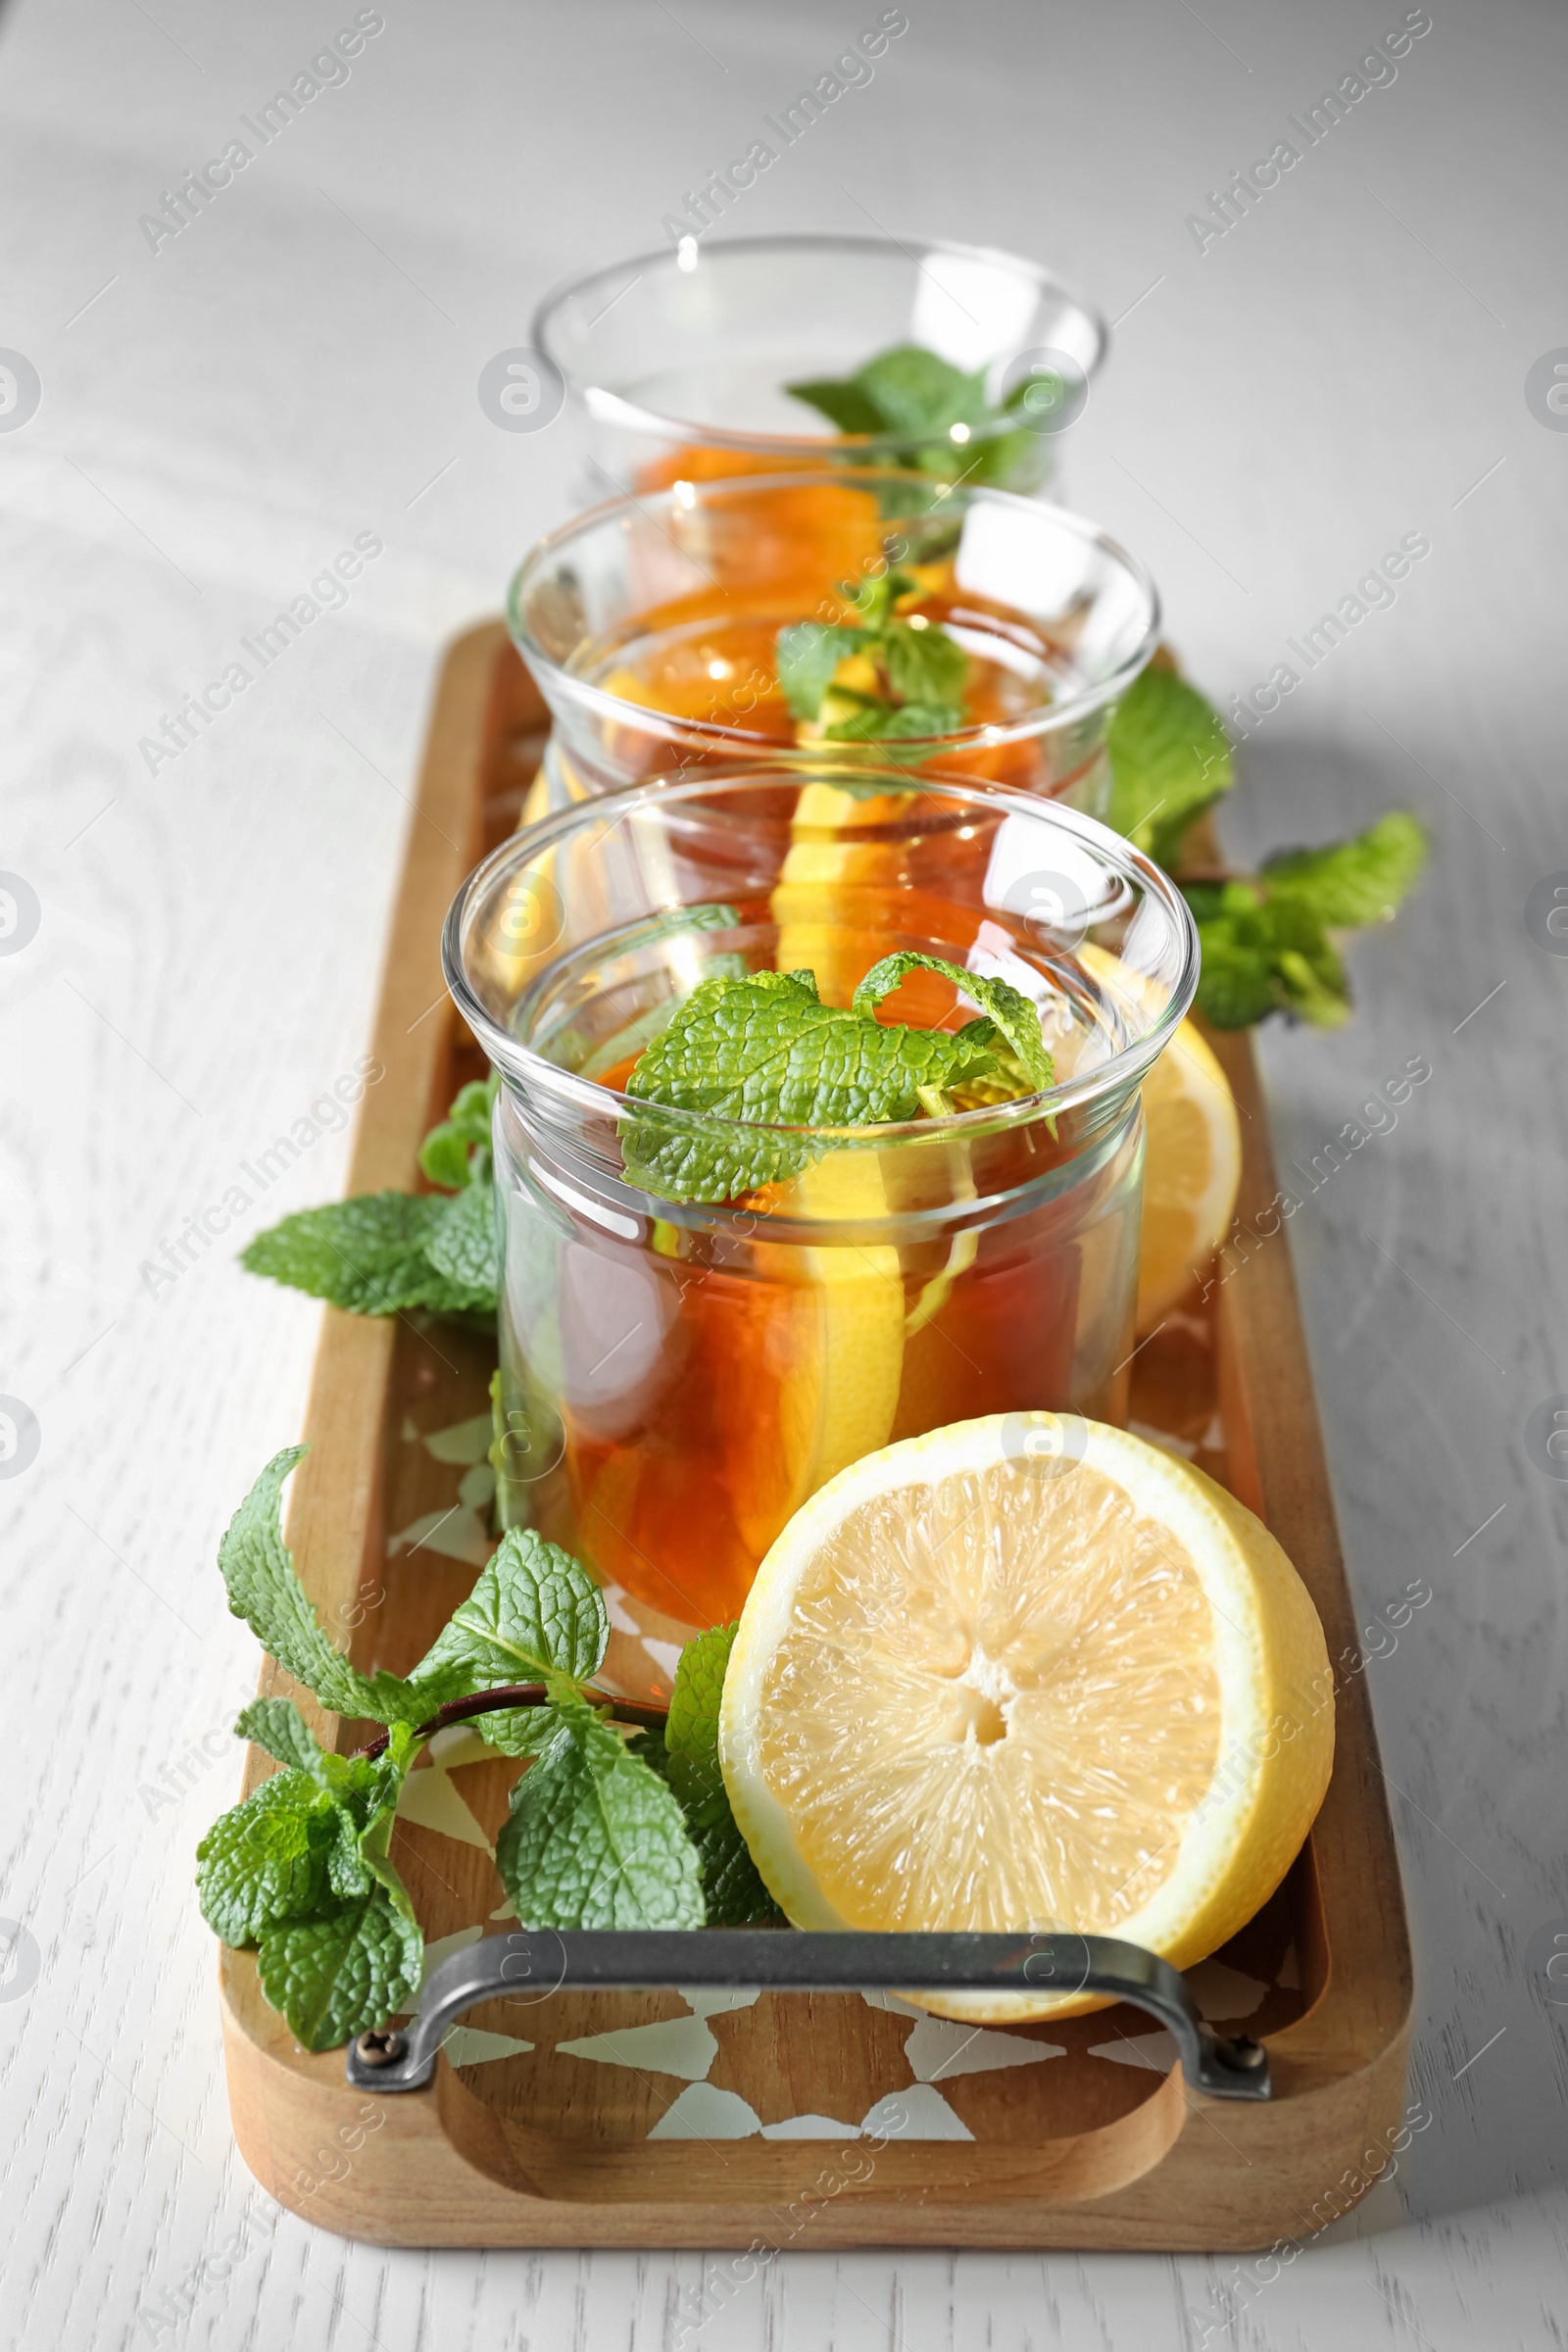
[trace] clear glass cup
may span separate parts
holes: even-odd
[[[956,244],[862,235],[808,234],[681,240],[667,249],[605,268],[551,293],[534,318],[533,343],[564,377],[585,449],[585,497],[662,488],[676,481],[818,465],[836,447],[859,462],[902,466],[943,479],[969,478],[1023,492],[1058,495],[1062,437],[1081,415],[1109,331],[1092,306],[1039,266],[1010,254]],[[913,343],[970,375],[981,374],[993,420],[941,431],[846,433],[785,389],[792,383],[849,378],[876,355]]]
[[[657,1617],[689,1628],[733,1617],[767,1547],[799,1505],[836,1470],[890,1441],[980,1414],[1018,1413],[1020,1455],[1051,1475],[1030,1412],[1124,1419],[1137,1283],[1143,1147],[1139,1085],[1191,1003],[1199,962],[1193,918],[1171,882],[1128,843],[1080,813],[996,786],[852,768],[806,782],[784,770],[705,776],[582,803],[514,836],[471,874],[450,909],[442,952],[454,1001],[501,1075],[493,1134],[504,1261],[501,1352],[511,1507]],[[905,1122],[816,1131],[757,1125],[636,1102],[625,1086],[641,1048],[705,976],[810,966],[825,1002],[842,1004],[882,955],[911,947],[1011,981],[1036,1001],[1056,1070],[1051,1092]],[[662,1199],[629,1178],[621,1142],[635,1123],[641,1146],[743,1155],[755,1189],[697,1202]],[[918,973],[885,1002],[886,1017],[953,1028],[969,1016],[951,981]]]
[[[657,776],[741,764],[896,763],[933,772],[982,775],[1102,814],[1110,781],[1103,747],[1111,712],[1157,644],[1160,604],[1147,572],[1098,526],[1062,509],[995,490],[932,485],[891,469],[855,469],[693,483],[598,507],[538,542],[511,583],[508,610],[514,639],[550,704],[555,725],[546,773],[550,807]],[[896,569],[917,582],[911,612],[942,624],[969,656],[965,725],[949,734],[860,744],[808,741],[777,681],[776,641],[780,629],[808,620],[843,621],[848,593]]]

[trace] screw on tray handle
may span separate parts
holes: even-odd
[[[432,2081],[440,2045],[466,2011],[486,1999],[539,2004],[563,1989],[732,1988],[798,1990],[1102,1993],[1138,2006],[1173,2034],[1189,2087],[1214,2097],[1256,2101],[1270,2098],[1269,2057],[1260,2043],[1242,2037],[1226,2041],[1202,2021],[1181,1973],[1138,1945],[1110,1938],[1073,1935],[817,1933],[765,1930],[518,1932],[484,1938],[446,1959],[424,1984],[419,2010],[406,2030],[364,2034],[347,2050],[347,2080],[358,2088],[382,2093],[422,2089]]]

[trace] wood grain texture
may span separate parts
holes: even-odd
[[[0,962],[0,1384],[39,1415],[39,1460],[0,1488],[0,1607],[17,1769],[0,1784],[0,1909],[37,1941],[36,1982],[0,1972],[0,2345],[383,2352],[961,2352],[1102,2346],[1279,2352],[1558,2347],[1568,2245],[1568,2016],[1544,2002],[1533,1940],[1568,1916],[1562,1699],[1568,1494],[1526,1451],[1529,1413],[1568,1387],[1562,1056],[1568,972],[1524,927],[1530,888],[1568,865],[1558,703],[1564,440],[1525,406],[1526,371],[1565,342],[1554,242],[1565,61],[1554,19],[1520,2],[1451,11],[1227,234],[1199,252],[1185,220],[1402,17],[1350,5],[927,10],[739,202],[714,234],[807,227],[947,234],[1029,253],[1088,289],[1114,323],[1111,358],[1067,444],[1066,495],[1150,564],[1192,674],[1223,705],[1289,660],[1300,682],[1245,740],[1223,846],[1238,862],[1414,806],[1435,833],[1433,871],[1396,924],[1354,945],[1354,1022],[1334,1037],[1269,1024],[1256,1049],[1283,1176],[1302,1200],[1280,1242],[1295,1265],[1417,1950],[1411,2092],[1428,2114],[1395,2179],[1270,2276],[1199,2256],[815,2251],[814,2223],[750,2268],[696,2253],[388,2252],[313,2230],[255,2191],[231,2141],[208,1937],[190,1901],[192,1847],[240,1785],[228,1725],[255,1686],[255,1644],[221,1607],[215,1544],[264,1459],[302,1431],[319,1310],[234,1266],[251,1231],[347,1189],[348,1135],[328,1130],[153,1296],[141,1273],[364,1054],[439,646],[489,611],[527,541],[592,495],[562,420],[532,437],[495,430],[474,396],[480,366],[526,339],[533,302],[566,274],[662,244],[670,206],[826,67],[858,23],[820,9],[453,7],[404,12],[176,238],[151,253],[137,220],[304,66],[339,19],[16,0],[4,15],[0,178],[14,234],[1,338],[38,366],[43,405],[0,445],[4,865],[39,892],[39,935]],[[386,552],[173,762],[149,773],[137,745],[366,530]],[[1410,532],[1433,543],[1396,594],[1307,673],[1289,647]],[[1435,1074],[1326,1181],[1313,1157],[1414,1054]],[[1436,1594],[1384,1656],[1366,1637],[1414,1578]]]

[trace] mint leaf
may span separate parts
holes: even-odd
[[[397,1798],[406,1770],[406,1759],[401,1759],[388,1771],[383,1801],[374,1809],[359,1838],[359,1852],[364,1863],[396,1912],[419,1935],[411,1899],[390,1858],[390,1843],[395,1824]]]
[[[675,1798],[654,1771],[587,1705],[575,1698],[561,1701],[561,1726],[553,1742],[515,1786],[511,1814],[496,1842],[497,1867],[519,1921],[524,1927],[646,1929],[695,1928],[704,1922],[699,1861]]]
[[[327,1880],[331,1903],[313,1905],[305,1916],[316,1917],[343,1902],[357,1900],[370,1892],[375,1881],[366,1862],[362,1846],[363,1830],[356,1814],[346,1806],[334,1807],[331,1819],[332,1840],[327,1853]]]
[[[307,1448],[297,1446],[281,1450],[259,1476],[221,1540],[218,1556],[232,1613],[245,1619],[267,1651],[333,1713],[384,1722],[420,1720],[421,1696],[398,1678],[382,1673],[368,1680],[330,1643],[298,1578],[291,1553],[282,1537],[278,1499],[281,1485]]]
[[[846,583],[849,604],[861,627],[862,638],[879,638],[890,622],[898,601],[918,591],[919,583],[914,575],[895,566],[878,573],[869,573],[862,577],[850,594]]]
[[[1169,669],[1148,668],[1134,681],[1111,718],[1106,740],[1112,774],[1109,823],[1161,864],[1174,863],[1182,836],[1199,815],[1233,785],[1232,748],[1219,715],[1201,695]]]
[[[701,1633],[685,1644],[677,1662],[663,1734],[666,1752],[678,1752],[692,1759],[708,1755],[717,1758],[718,1726],[724,1679],[739,1621]]]
[[[987,1020],[1000,1034],[1026,1074],[1034,1091],[1045,1092],[1054,1084],[1054,1059],[1044,1044],[1039,1009],[1027,996],[1005,981],[967,970],[949,961],[919,952],[899,952],[882,958],[859,982],[853,1000],[853,1010],[866,1015],[911,972],[918,969],[933,971],[953,981],[962,994],[980,1006]],[[957,1044],[967,1037],[976,1048],[990,1041],[979,1034],[983,1025],[977,1021],[958,1033]]]
[[[425,1245],[450,1204],[444,1198],[388,1191],[295,1213],[255,1237],[241,1254],[241,1263],[250,1270],[357,1313],[385,1314],[419,1307],[446,1314],[469,1311],[492,1302],[484,1294],[434,1270],[425,1254]]]
[[[413,1918],[412,1905],[387,1856],[400,1789],[417,1740],[408,1727],[393,1727],[393,1743],[378,1759],[327,1757],[322,1760],[335,1797],[333,1841],[326,1857],[331,1893],[341,1899],[362,1896],[377,1880],[385,1886],[407,1917]]]
[[[260,1746],[280,1763],[306,1771],[323,1787],[327,1784],[320,1770],[322,1750],[295,1702],[285,1698],[259,1698],[242,1711],[234,1726],[235,1737]]]
[[[423,1251],[430,1266],[456,1290],[469,1294],[475,1305],[482,1301],[495,1309],[499,1300],[501,1270],[495,1185],[488,1171],[451,1199],[440,1203],[441,1214],[431,1221]]]
[[[282,1924],[262,1936],[258,1969],[265,1998],[281,2012],[300,2043],[309,2050],[328,2049],[384,2025],[395,2012],[410,2007],[416,1998],[422,1971],[423,1940],[419,1931],[378,1884],[359,1899],[323,1916]]]
[[[429,1181],[453,1192],[489,1176],[493,1106],[499,1079],[494,1072],[488,1081],[473,1081],[462,1087],[445,1120],[430,1129],[419,1150],[419,1166]]]
[[[904,344],[875,357],[852,377],[790,383],[784,390],[815,409],[845,435],[897,434],[932,444],[903,457],[900,463],[935,479],[1006,485],[1041,475],[1044,443],[1037,427],[998,428],[1041,382],[1038,376],[1023,379],[999,407],[986,401],[983,372],[967,374],[923,347]],[[961,444],[951,441],[951,426],[959,422],[970,425],[970,438]],[[882,511],[900,514],[908,494],[895,493]]]
[[[307,2046],[320,2049],[382,2021],[418,1984],[423,1943],[409,1897],[389,1857],[398,1792],[418,1738],[409,1725],[393,1725],[387,1750],[377,1759],[323,1754],[286,1703],[261,1700],[240,1719],[244,1729],[308,1747],[309,1765],[277,1774],[214,1826],[198,1848],[198,1894],[207,1923],[230,1945],[259,1944],[262,1989]]]
[[[708,1925],[731,1926],[781,1920],[783,1915],[760,1876],[731,1812],[718,1758],[718,1722],[724,1677],[737,1627],[731,1624],[704,1634],[684,1645],[677,1666],[658,1766],[677,1799],[697,1852]]]
[[[1194,908],[1202,959],[1197,1000],[1201,1013],[1219,1029],[1247,1026],[1278,1008],[1322,1027],[1341,1026],[1349,1013],[1348,985],[1343,964],[1311,907],[1287,896],[1265,899],[1254,885],[1239,881],[1205,889]]]
[[[808,621],[782,628],[776,639],[776,668],[779,685],[795,717],[806,720],[815,719],[838,662],[858,650],[861,633],[855,629]]]
[[[1354,928],[1389,919],[1425,866],[1428,851],[1426,834],[1415,816],[1403,811],[1390,811],[1365,832],[1348,841],[1318,849],[1276,853],[1263,861],[1260,876],[1273,903],[1286,896],[1305,906],[1328,928]]]
[[[962,1075],[991,1065],[978,1041],[877,1022],[859,1012],[824,1005],[792,976],[767,974],[741,981],[710,979],[699,984],[661,1036],[647,1049],[627,1081],[627,1094],[652,1105],[708,1113],[744,1127],[680,1132],[660,1122],[655,1111],[625,1124],[621,1148],[628,1181],[659,1197],[679,1200],[721,1200],[796,1175],[828,1149],[809,1130],[911,1119],[920,1110],[922,1094],[948,1087]],[[781,1127],[802,1130],[798,1135],[761,1131]]]
[[[784,388],[787,393],[824,415],[840,433],[850,435],[874,434],[883,430],[881,414],[876,405],[854,379],[812,379],[789,383]]]
[[[882,420],[881,429],[911,438],[946,433],[955,422],[983,426],[993,414],[986,403],[983,372],[969,374],[918,344],[902,344],[877,355],[859,368],[852,380],[875,408]]]
[[[1214,1028],[1233,1029],[1253,1025],[1281,1006],[1273,985],[1271,956],[1260,944],[1243,942],[1229,924],[1199,925],[1202,968],[1198,992],[1199,1008]]]
[[[277,1923],[315,1911],[327,1887],[327,1857],[335,1833],[334,1806],[305,1770],[287,1770],[267,1780],[246,1799],[215,1822],[197,1847],[197,1893],[204,1920],[225,1944],[245,1949]]]
[[[918,585],[913,576],[896,567],[889,567],[879,573],[869,572],[855,583],[843,583],[843,592],[864,634],[871,637],[879,636],[890,618],[897,599],[914,591]]]
[[[245,1946],[286,1923],[318,1919],[379,1886],[412,1923],[412,1905],[387,1856],[398,1795],[417,1736],[408,1724],[393,1725],[387,1750],[376,1760],[322,1752],[291,1701],[263,1699],[246,1709],[235,1729],[279,1755],[293,1751],[298,1760],[217,1822],[198,1846],[197,1891],[205,1919],[225,1943]]]
[[[575,1559],[529,1528],[511,1531],[412,1678],[426,1702],[438,1688],[442,1701],[488,1688],[560,1677],[584,1682],[598,1669],[608,1643],[609,1624],[602,1592],[588,1573]]]
[[[1315,1026],[1326,1028],[1340,1027],[1349,1018],[1350,1003],[1348,978],[1338,957],[1325,941],[1319,953],[1284,945],[1276,958],[1277,983],[1287,1011]]]
[[[563,1719],[557,1707],[549,1703],[511,1709],[496,1709],[472,1720],[472,1727],[487,1745],[513,1757],[533,1757],[543,1753],[563,1727]]]
[[[755,989],[778,989],[797,992],[814,1003],[821,1003],[814,971],[807,967],[797,967],[786,973],[771,969],[763,969],[744,976]]]
[[[1317,850],[1281,853],[1267,859],[1256,880],[1187,884],[1183,890],[1197,922],[1201,956],[1198,1007],[1218,1028],[1249,1026],[1276,1009],[1323,1028],[1344,1025],[1351,1006],[1345,965],[1327,935],[1329,927],[1351,928],[1387,918],[1425,864],[1428,843],[1416,818],[1394,810],[1356,838]]]
[[[875,741],[951,734],[966,724],[962,697],[969,666],[968,656],[944,628],[922,616],[895,618],[899,599],[919,593],[919,581],[911,574],[892,567],[879,576],[863,577],[849,600],[858,627],[806,622],[778,632],[777,674],[797,719],[821,721],[825,741]],[[858,651],[877,662],[890,692],[872,694],[832,683],[839,661]]]
[[[951,455],[939,449],[924,454],[922,469],[952,480],[956,466],[963,485],[1007,487],[1022,492],[1037,488],[1052,470],[1048,455],[1052,442],[1035,428],[1021,428],[975,438],[961,449],[955,448]],[[1027,382],[1015,390],[1027,390]]]
[[[962,708],[920,703],[897,704],[881,699],[848,694],[836,688],[836,699],[854,706],[822,730],[824,742],[884,741],[925,738],[953,734],[967,724]]]
[[[905,620],[890,624],[877,647],[896,695],[906,705],[961,706],[970,659],[945,628],[935,623]]]

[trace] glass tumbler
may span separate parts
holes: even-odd
[[[609,789],[704,767],[865,762],[992,778],[1103,814],[1110,777],[1103,744],[1112,711],[1156,646],[1160,604],[1148,573],[1098,526],[1062,509],[995,490],[933,485],[882,467],[679,484],[664,494],[613,501],[574,519],[534,546],[512,581],[508,609],[513,636],[551,708],[554,725],[543,792],[530,813]],[[899,609],[914,630],[938,624],[968,658],[956,727],[891,740],[830,741],[797,715],[780,681],[779,632],[806,622],[855,625],[852,599],[894,572],[902,584]]]
[[[1036,264],[1002,251],[850,233],[674,239],[666,250],[607,267],[551,293],[534,318],[533,343],[564,379],[584,448],[585,499],[712,477],[818,466],[835,450],[857,463],[889,464],[941,480],[968,479],[1030,494],[1058,495],[1062,438],[1082,414],[1108,338],[1103,319],[1079,296]],[[972,380],[952,416],[933,426],[929,403],[883,395],[876,426],[840,404],[837,421],[788,390],[799,383],[845,382],[878,356],[912,344]],[[723,204],[716,173],[710,202]]]
[[[1143,1146],[1139,1086],[1189,1005],[1199,970],[1195,926],[1175,886],[1127,842],[1077,812],[985,782],[928,781],[858,768],[805,783],[787,771],[713,774],[586,802],[514,835],[472,873],[449,910],[443,959],[454,1000],[501,1075],[493,1135],[504,1267],[500,1345],[510,1512],[586,1560],[614,1594],[681,1630],[733,1618],[768,1546],[801,1504],[835,1472],[889,1442],[984,1413],[1125,1417],[1137,1279]],[[907,1121],[821,1130],[758,1124],[638,1100],[638,1055],[703,979],[809,967],[825,1003],[844,1005],[875,960],[908,948],[1009,981],[1035,1001],[1055,1068],[1050,1092]],[[886,1000],[878,1018],[953,1029],[975,1010],[949,979],[916,972]],[[647,1179],[701,1160],[705,1198],[668,1199]]]

